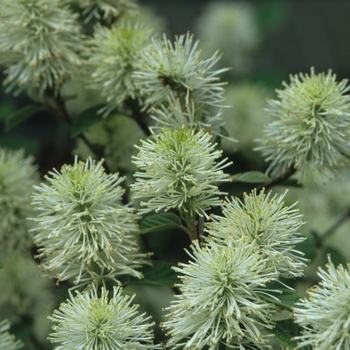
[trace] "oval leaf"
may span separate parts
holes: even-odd
[[[102,121],[102,116],[97,112],[105,105],[98,105],[87,109],[74,119],[73,122],[71,132],[72,137],[75,137],[87,130],[90,127],[101,121]]]
[[[291,319],[287,319],[289,320],[285,320],[277,321],[276,324],[275,328],[270,331],[275,335],[275,337],[279,342],[285,346],[290,349],[294,349],[297,345],[297,343],[291,339],[296,336],[300,333],[298,325],[294,323]]]
[[[236,182],[255,183],[263,183],[271,180],[272,179],[265,174],[261,172],[257,171],[248,171],[250,172],[241,173],[234,175],[231,178],[232,181]]]
[[[148,216],[143,219],[140,225],[140,233],[158,232],[160,231],[178,228],[181,226],[181,220],[177,215],[170,213],[160,213],[162,214],[150,215]]]
[[[22,108],[11,113],[6,117],[5,122],[5,131],[9,131],[10,130],[14,127],[18,125],[36,114],[46,109],[43,106],[30,104]]]

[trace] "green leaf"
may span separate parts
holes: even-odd
[[[43,106],[30,104],[18,110],[13,111],[12,113],[8,114],[5,120],[5,131],[8,131],[36,114],[46,109]]]
[[[170,213],[162,213],[154,215],[150,215],[144,218],[141,223],[140,226],[140,233],[144,233],[164,231],[166,230],[178,228],[181,226],[181,220],[177,215]]]
[[[0,261],[0,269],[4,267],[3,263]]]
[[[268,293],[276,297],[279,301],[276,301],[278,300],[267,297],[266,299],[270,300],[269,301],[277,306],[281,307],[283,310],[287,310],[292,311],[291,309],[295,304],[296,302],[300,300],[300,296],[293,290],[285,289],[280,289],[277,285],[277,289],[278,289],[283,293],[274,293],[272,292]],[[271,286],[268,287],[271,288]]]
[[[1,146],[13,149],[25,148],[27,154],[38,154],[40,147],[38,140],[23,138],[25,137],[14,135],[6,134],[2,136],[0,136],[0,144]]]
[[[303,253],[304,253],[304,258],[308,259],[311,261],[315,259],[317,251],[316,246],[316,241],[313,236],[310,236],[304,241],[300,243],[296,244],[295,249]]]
[[[180,279],[177,276],[175,271],[171,267],[175,264],[170,262],[160,261],[153,261],[152,266],[144,265],[141,271],[145,278],[139,279],[131,277],[129,281],[130,284],[144,284],[153,285],[166,286],[172,288],[175,284],[180,283]]]
[[[105,105],[98,105],[89,108],[83,111],[80,115],[75,118],[74,118],[71,131],[71,137],[75,137],[87,130],[90,127],[101,121],[102,121],[102,116],[97,112]]]
[[[231,180],[235,182],[255,183],[262,183],[267,182],[271,180],[272,179],[263,173],[258,171],[250,171],[248,172],[236,174],[231,177]]]
[[[294,320],[288,319],[288,320],[284,320],[278,321],[277,320],[275,328],[270,331],[275,335],[275,338],[283,345],[290,349],[294,349],[297,345],[297,343],[291,339],[299,334],[300,333],[299,329],[299,326],[292,321]]]

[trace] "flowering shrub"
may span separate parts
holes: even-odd
[[[350,281],[349,266],[340,251],[325,242],[350,215],[350,210],[339,199],[335,211],[344,210],[344,215],[323,229],[324,216],[319,219],[318,233],[305,229],[303,213],[291,192],[277,186],[294,186],[296,191],[308,194],[323,191],[319,181],[330,182],[340,173],[346,174],[350,156],[350,107],[348,80],[339,81],[333,71],[294,74],[274,95],[262,81],[257,83],[249,72],[253,62],[252,52],[257,49],[262,37],[253,5],[216,2],[208,6],[196,26],[202,41],[189,32],[174,37],[157,33],[161,22],[140,12],[136,2],[127,0],[0,0],[0,65],[3,70],[6,92],[25,93],[32,103],[17,109],[0,105],[0,116],[6,132],[16,127],[28,134],[36,127],[44,137],[49,129],[41,129],[32,117],[47,121],[56,118],[57,132],[46,153],[20,138],[16,147],[1,144],[13,138],[0,138],[0,314],[0,349],[15,350],[24,345],[30,350],[128,350],[320,349],[341,350],[350,348]],[[340,192],[347,198],[343,177]],[[263,99],[268,96],[266,110],[262,111]],[[227,56],[221,60],[220,44]],[[51,334],[45,322],[53,323]],[[238,77],[247,81],[236,83]]]

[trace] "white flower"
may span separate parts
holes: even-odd
[[[220,66],[232,67],[232,74],[241,75],[249,70],[251,63],[251,55],[258,47],[260,43],[260,38],[257,18],[254,7],[248,2],[235,2],[213,1],[208,3],[203,13],[199,18],[196,24],[196,32],[201,41],[201,46],[204,54],[220,49],[224,54],[220,62]]]
[[[24,150],[13,150],[0,148],[0,245],[2,250],[9,252],[16,250],[23,252],[28,252],[32,244],[32,237],[29,232],[30,228],[32,227],[31,223],[27,221],[27,217],[33,214],[30,202],[33,186],[38,183],[39,179],[37,168],[33,163],[33,158],[24,154]]]
[[[215,145],[210,142],[211,136],[201,131],[197,133],[193,130],[181,129],[175,130],[164,129],[158,134],[153,134],[148,140],[141,140],[142,146],[136,146],[139,150],[137,157],[133,157],[133,162],[140,170],[135,173],[136,183],[131,186],[134,198],[144,198],[149,200],[140,204],[144,207],[140,212],[145,213],[152,211],[168,210],[172,208],[179,210],[184,215],[188,214],[192,217],[197,215],[207,216],[206,211],[212,207],[220,205],[221,201],[218,196],[224,194],[217,186],[218,183],[230,181],[228,175],[221,170],[230,164],[224,159],[217,163],[215,160],[220,157],[222,152],[215,149]]]
[[[154,323],[147,322],[150,318],[138,313],[138,305],[132,303],[133,298],[126,295],[122,296],[122,289],[114,287],[113,297],[109,298],[106,290],[102,289],[100,297],[96,290],[80,294],[78,291],[75,297],[70,292],[70,299],[60,305],[59,310],[55,310],[53,316],[49,318],[56,324],[53,326],[54,332],[50,334],[49,339],[54,343],[60,343],[54,350],[140,350],[161,349],[161,347],[153,344],[153,331],[150,329]]]
[[[207,223],[206,230],[211,238],[218,244],[226,246],[226,239],[240,240],[243,237],[256,246],[263,259],[267,259],[269,265],[279,276],[288,278],[302,276],[305,266],[306,259],[302,257],[302,253],[294,249],[295,245],[305,240],[298,231],[303,223],[301,220],[302,217],[294,207],[296,203],[289,207],[284,205],[284,197],[286,192],[282,195],[270,198],[271,192],[266,195],[263,189],[257,196],[255,188],[250,195],[244,194],[243,202],[237,198],[233,198],[225,202],[222,207],[223,216],[213,216],[211,221]]]
[[[0,322],[0,348],[3,350],[15,350],[19,349],[23,347],[23,343],[19,340],[15,340],[14,336],[8,333],[8,331],[10,327],[10,323],[6,320]]]
[[[82,47],[81,40],[80,27],[76,22],[76,15],[70,12],[68,6],[63,6],[61,0],[0,0],[0,64],[5,66],[7,77],[4,82],[10,90],[16,87],[20,91],[25,88],[31,88],[42,94],[51,89],[56,94],[63,82],[69,79],[80,62],[78,55]]]
[[[173,269],[178,273],[182,283],[178,285],[181,292],[166,310],[170,312],[166,316],[166,320],[162,325],[170,337],[167,346],[171,349],[199,349],[217,350],[222,348],[239,349],[261,349],[268,348],[266,336],[261,332],[265,328],[272,328],[272,315],[275,309],[272,305],[262,299],[262,295],[269,295],[269,290],[264,289],[265,284],[274,279],[275,275],[266,265],[267,261],[258,254],[254,245],[250,244],[245,240],[234,242],[228,239],[226,247],[220,247],[214,243],[201,248],[196,240],[192,246],[193,253],[188,253],[192,259],[188,264],[181,263]]]
[[[310,346],[314,349],[321,350],[341,350],[350,348],[350,313],[349,309],[350,291],[350,264],[345,268],[341,265],[336,269],[328,255],[327,271],[319,268],[318,276],[322,279],[319,284],[311,288],[308,292],[308,298],[300,301],[294,308],[294,313],[295,321],[303,328],[302,335],[295,338],[299,342],[297,348],[301,348],[305,346]]]
[[[141,58],[139,53],[149,44],[152,33],[151,29],[141,24],[122,21],[117,23],[110,28],[104,27],[100,25],[96,26],[94,36],[88,44],[88,58],[86,62],[86,68],[90,73],[87,79],[87,85],[92,89],[99,91],[106,98],[108,105],[103,109],[106,115],[110,113],[113,109],[120,108],[125,100],[130,97],[135,100],[137,92],[132,74],[135,69],[139,68]]]
[[[102,19],[108,23],[110,23],[115,19],[125,12],[132,14],[137,13],[138,6],[134,1],[130,0],[73,0],[73,2],[77,2],[82,9],[83,7],[83,16],[86,16],[85,21],[86,23],[93,19],[101,20]]]
[[[329,177],[339,167],[345,164],[349,165],[350,147],[350,97],[346,93],[350,90],[346,80],[336,83],[336,76],[330,71],[326,74],[322,73],[316,75],[312,67],[311,74],[301,74],[290,77],[291,85],[284,84],[285,90],[277,90],[278,100],[269,100],[267,110],[276,120],[265,127],[264,138],[256,140],[261,144],[256,150],[260,150],[266,161],[272,161],[266,173],[277,176],[283,173],[288,169],[293,168],[299,171],[302,179],[306,173],[316,177],[318,173],[322,176]]]
[[[187,34],[176,38],[174,44],[164,36],[163,40],[153,39],[153,46],[141,54],[144,59],[144,64],[141,70],[135,72],[134,75],[136,85],[144,96],[146,107],[156,107],[167,103],[167,98],[169,94],[173,94],[175,98],[179,98],[183,103],[186,99],[194,101],[197,107],[203,109],[209,106],[216,107],[220,107],[223,100],[223,87],[224,83],[219,82],[218,75],[228,69],[214,70],[211,69],[220,58],[219,52],[215,52],[213,56],[205,60],[199,58],[200,52],[198,48],[198,42],[193,42],[193,35]]]
[[[64,165],[59,173],[56,169],[46,177],[48,184],[43,184],[35,187],[36,191],[33,195],[33,204],[38,212],[37,218],[32,218],[38,225],[34,230],[38,232],[34,239],[37,246],[41,260],[41,266],[47,276],[53,276],[61,281],[74,277],[75,284],[102,283],[107,279],[112,279],[117,282],[116,276],[123,274],[130,274],[139,278],[143,275],[134,269],[146,262],[143,258],[147,255],[138,253],[138,247],[133,234],[138,231],[136,222],[138,218],[130,207],[121,203],[121,198],[125,191],[118,185],[124,180],[116,174],[106,174],[102,166],[102,161],[96,164],[90,157],[86,162],[78,162],[76,157],[74,165]]]

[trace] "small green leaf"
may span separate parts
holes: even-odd
[[[0,261],[0,269],[4,267],[3,263]]]
[[[140,233],[158,232],[161,231],[178,228],[181,226],[181,220],[177,215],[170,213],[160,213],[162,214],[150,215],[148,216],[143,219],[140,225]]]
[[[283,293],[274,292],[270,292],[268,293],[275,297],[279,300],[274,299],[276,298],[264,297],[264,298],[273,304],[277,306],[278,306],[284,310],[292,311],[292,307],[294,306],[296,302],[300,300],[300,296],[293,290],[285,289],[278,288],[278,283],[275,287],[281,291]],[[273,288],[273,284],[272,283],[269,287],[269,288]]]
[[[271,180],[272,179],[263,173],[258,171],[250,171],[248,172],[236,174],[231,177],[231,180],[235,182],[255,183],[262,183],[267,182]]]
[[[102,116],[97,112],[105,105],[98,105],[89,108],[84,111],[78,116],[74,118],[72,126],[71,133],[72,137],[75,137],[87,130],[90,127],[101,121],[102,121]]]
[[[299,334],[299,326],[292,321],[294,320],[288,319],[286,320],[277,321],[276,324],[275,328],[270,331],[275,335],[275,338],[283,345],[290,349],[294,349],[297,345],[297,343],[291,339]]]
[[[8,114],[5,120],[5,131],[8,131],[36,114],[46,109],[43,106],[30,104],[18,110],[13,111],[12,113]]]
[[[175,264],[170,262],[160,261],[153,261],[151,266],[145,265],[141,271],[145,278],[139,279],[131,277],[129,281],[130,284],[144,284],[153,285],[166,286],[172,288],[176,284],[180,282],[179,278],[177,276],[175,271],[171,267]]]

